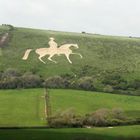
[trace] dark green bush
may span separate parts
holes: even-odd
[[[84,125],[93,126],[110,126],[123,124],[127,119],[125,115],[124,114],[122,109],[116,109],[118,108],[110,110],[108,109],[100,109],[91,114],[86,115],[84,120],[83,123]]]
[[[95,90],[93,78],[91,77],[84,77],[80,78],[77,82],[77,84],[79,89],[90,90]]]
[[[22,81],[22,84],[23,88],[31,88],[42,87],[42,79],[37,75],[31,74],[33,73],[26,73],[21,77]]]
[[[100,109],[91,114],[85,117],[84,122],[85,125],[92,126],[106,126],[107,124],[107,119],[109,112],[109,110],[107,109]]]
[[[59,113],[56,115],[50,118],[49,118],[48,122],[50,127],[58,128],[61,127],[82,127],[82,120],[80,116],[78,116],[75,114],[73,109],[69,109],[61,113]]]
[[[11,89],[20,88],[22,85],[20,79],[16,77],[13,77],[5,79],[2,81],[0,81],[0,89]]]
[[[133,81],[128,84],[128,87],[136,90],[137,88],[137,90],[140,89],[140,80],[138,79],[137,79]]]
[[[22,75],[17,69],[9,68],[7,70],[2,73],[2,78],[7,78],[14,77],[18,77]]]
[[[48,122],[50,127],[58,128],[65,127],[80,127],[91,126],[89,127],[98,126],[114,126],[123,125],[134,124],[138,124],[140,123],[140,119],[131,119],[126,117],[122,109],[118,108],[116,108],[111,110],[109,109],[100,109],[91,114],[87,114],[83,117],[81,116],[77,116],[74,112],[73,110],[68,110],[53,116],[54,117],[49,118]]]
[[[70,83],[69,80],[65,79],[60,76],[53,76],[55,77],[51,77],[45,80],[45,85],[44,83],[45,87],[50,88],[64,88],[69,87]]]

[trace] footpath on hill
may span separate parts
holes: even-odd
[[[7,41],[9,36],[9,33],[5,33],[0,39],[0,56],[2,56],[2,48]]]

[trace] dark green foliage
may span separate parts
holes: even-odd
[[[45,87],[50,88],[65,88],[69,87],[69,83],[70,85],[69,81],[64,78],[63,78],[60,76],[53,76],[55,77],[51,77],[45,80]]]
[[[91,77],[84,77],[80,78],[77,82],[78,86],[78,88],[86,90],[95,90],[93,78]]]
[[[21,73],[16,69],[12,68],[8,68],[7,70],[3,72],[2,77],[3,78],[13,77],[17,77],[21,76]]]
[[[132,119],[127,117],[122,109],[118,108],[115,108],[111,110],[107,109],[100,109],[91,114],[86,115],[84,120],[84,124],[90,126],[111,126],[124,125],[135,124],[139,124],[139,119]]]
[[[99,109],[93,113],[89,114],[87,114],[84,116],[77,116],[74,112],[73,110],[69,110],[59,113],[56,115],[50,118],[48,122],[50,127],[58,128],[63,127],[80,127],[91,126],[89,127],[98,126],[115,126],[120,125],[135,124],[139,124],[140,119],[131,119],[127,118],[123,110],[119,108],[115,108],[111,110],[107,109]]]
[[[87,64],[83,66],[80,68],[81,69],[77,71],[76,69],[73,69],[73,72],[79,77],[90,76],[94,74],[95,74],[95,73],[97,69],[98,68],[94,68],[93,66]]]
[[[19,70],[9,68],[9,70],[8,68],[5,72],[1,72],[0,75],[0,89],[9,89],[24,88],[31,88],[42,87],[42,82],[43,80],[37,75],[35,75],[31,73],[27,73],[23,74],[18,71]]]
[[[27,88],[35,88],[44,87],[42,86],[49,88],[59,88],[68,89],[66,88],[73,89],[78,89],[92,91],[99,91],[113,93],[120,94],[139,95],[140,95],[140,81],[138,80],[131,81],[131,82],[124,80],[122,76],[118,73],[109,73],[107,72],[103,74],[101,74],[97,76],[89,76],[77,77],[76,75],[72,74],[66,74],[59,76],[53,76],[46,79],[46,80],[39,76],[38,74],[30,72],[22,73],[16,69],[13,68],[9,68],[3,72],[1,70],[0,75],[0,89],[4,89]]]
[[[76,115],[73,109],[69,109],[63,112],[59,113],[56,115],[50,118],[48,122],[50,128],[51,127],[57,128],[64,127],[82,127],[83,123],[82,125],[81,117]]]
[[[131,88],[135,89],[135,90],[139,89],[140,91],[140,79],[137,79],[129,83],[128,87]]]
[[[22,80],[23,88],[31,88],[42,87],[42,79],[37,75],[35,75],[31,73],[25,73],[21,78]]]

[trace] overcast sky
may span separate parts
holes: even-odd
[[[79,32],[83,31],[93,33],[103,34],[114,35],[140,36],[140,0],[0,0],[0,24],[5,23],[12,24],[15,26],[25,27],[29,27],[45,29],[63,31]]]

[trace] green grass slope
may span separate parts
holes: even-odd
[[[43,30],[39,30],[22,28],[15,28],[15,30],[11,31],[10,36],[10,40],[7,46],[2,49],[2,56],[0,56],[0,71],[9,68],[14,68],[18,69],[22,71],[32,71],[44,77],[55,75],[59,75],[69,73],[75,73],[80,71],[83,66],[88,65],[92,66],[91,74],[97,75],[101,72],[110,71],[118,71],[123,74],[126,79],[130,79],[140,78],[140,39],[136,38],[118,37],[107,36],[99,35],[86,34],[74,33],[59,32]],[[83,60],[79,56],[71,55],[70,57],[73,63],[74,64],[69,64],[64,55],[58,56],[57,55],[52,58],[58,62],[58,64],[56,64],[47,60],[47,56],[42,59],[48,64],[43,65],[38,59],[37,53],[36,55],[34,51],[29,55],[28,61],[23,61],[22,58],[24,54],[25,50],[29,48],[34,49],[45,47],[49,47],[48,45],[49,37],[54,37],[59,46],[66,43],[75,43],[79,45],[79,49],[71,49],[75,52],[80,52],[83,56]],[[1,27],[0,29],[0,33],[7,31]]]
[[[52,113],[55,114],[60,111],[64,111],[69,109],[72,108],[76,111],[77,114],[84,115],[84,114],[93,112],[98,109],[105,108],[110,108],[108,109],[117,108],[121,108],[126,112],[128,116],[134,118],[138,118],[140,115],[140,97],[132,96],[117,95],[100,93],[94,92],[90,92],[71,90],[49,90],[50,94]],[[44,98],[42,97],[44,93],[44,89],[24,89],[22,90],[0,90],[0,126],[45,126],[46,124],[45,115],[45,111]]]

